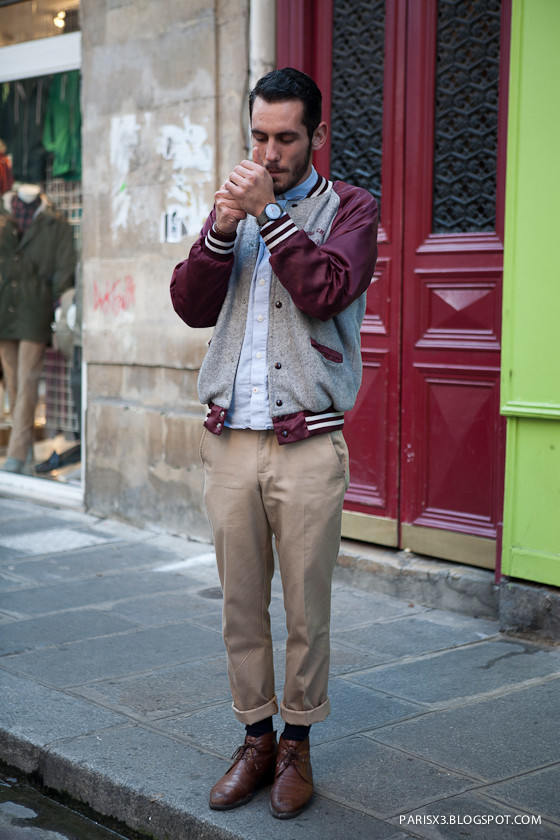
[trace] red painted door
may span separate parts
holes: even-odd
[[[400,487],[401,544],[417,551],[493,567],[502,508],[504,451],[504,425],[499,413],[501,290],[503,255],[503,183],[505,167],[505,114],[509,28],[508,4],[490,0],[467,2],[409,2],[407,23],[408,41],[406,82],[405,211],[403,250],[403,276]]]
[[[344,427],[351,455],[351,482],[346,498],[343,535],[488,567],[493,565],[501,515],[504,426],[499,416],[499,354],[501,291],[503,196],[509,21],[509,0],[471,0],[278,0],[278,66],[298,66],[315,77],[324,92],[326,116],[332,125],[331,144],[315,162],[320,170],[371,190],[380,202],[379,259],[370,289],[362,332],[363,382],[357,402]]]

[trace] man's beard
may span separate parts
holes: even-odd
[[[280,195],[286,193],[302,181],[310,164],[312,152],[311,141],[310,141],[305,159],[294,171],[288,183],[282,186],[273,184],[274,192],[275,195]]]

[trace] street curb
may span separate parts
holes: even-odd
[[[163,803],[136,789],[119,783],[109,777],[86,766],[53,753],[48,745],[40,746],[0,728],[0,752],[3,762],[35,779],[45,788],[90,808],[99,815],[101,821],[105,818],[117,820],[125,826],[150,838],[179,837],[183,840],[244,840],[244,836],[210,823],[185,810],[181,811],[169,804]]]
[[[493,571],[419,556],[412,552],[378,547],[354,541],[342,540],[334,579],[370,591],[374,591],[434,608],[455,612],[475,617],[497,619],[499,612],[499,588],[495,584]]]
[[[540,639],[560,642],[560,591],[554,588],[511,579],[505,579],[500,583],[499,606],[500,629],[502,632],[528,634],[536,636]]]

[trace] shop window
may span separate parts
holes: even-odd
[[[33,340],[47,343],[39,386],[32,444],[26,456],[22,472],[79,484],[81,479],[80,416],[81,394],[80,266],[82,210],[81,157],[80,70],[73,69],[60,73],[41,75],[41,62],[35,58],[33,63],[39,74],[31,77],[27,63],[22,59],[19,76],[10,65],[8,79],[0,84],[0,162],[4,167],[5,178],[0,178],[1,201],[16,223],[22,253],[48,229],[43,223],[40,234],[27,235],[28,226],[40,223],[41,213],[55,213],[64,219],[51,226],[64,246],[59,248],[49,240],[40,245],[47,251],[52,246],[57,255],[52,264],[56,276],[63,275],[62,289],[74,280],[75,287],[57,298],[55,313],[46,302],[47,326],[55,318],[57,327],[51,342],[41,337]],[[79,31],[79,0],[35,0],[31,2],[4,3],[0,1],[0,48]],[[9,445],[14,421],[6,371],[0,383],[0,465],[6,468],[22,460],[22,455],[14,452],[11,465]],[[40,206],[32,213],[23,212],[23,204],[36,188],[39,196],[31,201],[30,207],[40,200]],[[73,239],[77,270],[72,271],[68,238]],[[9,331],[9,320],[5,338],[16,342],[23,337],[15,330]],[[37,43],[35,53],[41,55],[42,44]],[[19,288],[14,268],[14,288]],[[23,306],[19,298],[13,306]]]

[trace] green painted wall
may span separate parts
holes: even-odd
[[[560,586],[560,106],[560,0],[513,0],[506,193],[502,375],[502,413],[508,417],[502,570],[507,575]]]

